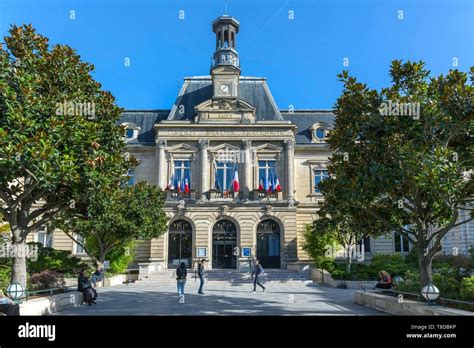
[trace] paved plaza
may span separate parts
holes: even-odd
[[[266,289],[264,293],[259,287],[256,293],[251,292],[253,285],[249,282],[207,281],[205,288],[205,295],[197,295],[199,281],[192,278],[187,281],[185,292],[185,303],[179,303],[176,291],[176,284],[172,281],[142,281],[132,284],[98,289],[99,295],[96,305],[71,308],[54,315],[384,315],[384,313],[352,303],[352,295],[354,290],[333,288],[326,285],[315,284],[310,281],[269,281],[265,283]]]

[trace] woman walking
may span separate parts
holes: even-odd
[[[178,267],[176,271],[177,287],[178,295],[181,300],[182,295],[183,297],[184,295],[184,289],[186,281],[187,273],[187,271],[186,266],[184,262],[181,262],[180,266]]]

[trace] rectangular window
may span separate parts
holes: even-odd
[[[173,176],[174,184],[175,189],[181,191],[181,192],[185,191],[186,184],[188,185],[188,189],[192,188],[191,187],[191,175],[190,168],[191,162],[188,160],[174,160],[174,172]]]
[[[409,252],[409,243],[408,239],[398,233],[394,232],[395,252],[403,252],[401,253]]]
[[[133,186],[135,183],[135,173],[134,169],[130,169],[127,174],[128,178],[129,178],[128,181],[128,186]]]
[[[275,182],[277,180],[276,169],[276,160],[263,160],[258,162],[259,170],[259,188],[263,188],[266,191],[270,190],[276,185]]]
[[[215,182],[214,186],[215,190],[224,192],[232,190],[232,186],[235,173],[238,169],[237,163],[228,162],[224,161],[216,161],[214,169],[215,175]]]
[[[85,251],[82,245],[79,245],[84,243],[84,239],[83,236],[79,235],[77,235],[75,236],[76,240],[81,244],[75,243],[74,244],[75,248],[74,249],[74,253],[77,254],[84,254],[85,252]]]
[[[314,178],[314,193],[318,193],[322,192],[320,191],[318,186],[320,182],[329,176],[328,172],[327,170],[315,169],[313,170]]]
[[[52,233],[48,232],[46,226],[42,226],[38,229],[36,237],[37,236],[36,242],[40,243],[41,244],[45,247],[47,247],[51,248],[52,246]]]
[[[370,237],[366,237],[359,240],[358,245],[359,247],[363,246],[363,249],[360,250],[364,250],[364,252],[369,253],[371,252],[370,247]]]

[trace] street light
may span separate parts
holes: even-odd
[[[440,292],[438,288],[433,284],[429,283],[421,289],[421,293],[423,297],[427,300],[427,304],[430,305],[440,296]]]

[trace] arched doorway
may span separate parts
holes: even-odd
[[[168,257],[168,263],[169,267],[177,267],[181,262],[185,262],[187,267],[192,267],[192,227],[190,223],[184,220],[176,220],[171,223],[169,229]]]
[[[213,228],[212,235],[213,240],[212,243],[212,268],[235,269],[237,265],[238,249],[236,251],[237,245],[237,229],[235,224],[231,221],[223,219],[216,222]]]
[[[261,263],[264,268],[280,268],[280,228],[277,222],[270,219],[267,219],[260,222],[257,227],[257,257]]]

